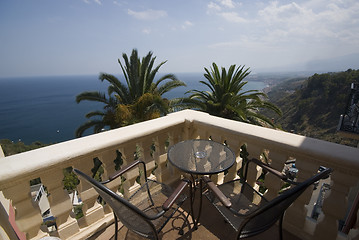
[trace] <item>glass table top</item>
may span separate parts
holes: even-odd
[[[171,163],[176,167],[185,172],[193,174],[206,175],[216,174],[225,171],[233,165],[235,161],[235,155],[230,148],[220,143],[209,140],[195,139],[193,140],[188,140],[180,142],[170,147],[168,151],[168,158]]]

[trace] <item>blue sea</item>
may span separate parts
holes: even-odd
[[[102,82],[98,79],[98,75],[91,75],[87,76],[66,76],[44,77],[1,78],[0,79],[0,139],[9,139],[15,142],[21,141],[27,144],[37,141],[44,143],[56,143],[69,140],[75,138],[75,130],[82,124],[87,121],[85,114],[91,111],[102,109],[103,104],[89,101],[84,101],[78,104],[75,101],[77,95],[85,91],[94,91],[107,92],[108,82]],[[176,74],[177,78],[185,82],[188,87],[179,87],[166,94],[165,97],[170,98],[181,97],[185,96],[185,92],[192,89],[203,90],[208,90],[206,86],[198,82],[205,79],[202,73],[180,73]],[[259,90],[265,88],[265,83],[257,81],[249,81],[244,90],[254,89]],[[116,77],[123,79],[120,75]]]

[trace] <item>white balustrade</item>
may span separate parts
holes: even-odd
[[[313,194],[313,189],[309,189],[290,207],[284,219],[284,228],[303,239],[340,239],[348,236],[338,233],[339,220],[344,220],[349,206],[346,201],[350,188],[359,182],[359,149],[349,147],[284,132],[215,117],[204,113],[186,109],[161,118],[85,137],[57,144],[16,155],[0,158],[0,189],[6,198],[11,200],[16,212],[15,220],[20,230],[26,233],[28,239],[38,239],[49,234],[41,228],[42,218],[39,210],[33,203],[30,196],[30,180],[39,177],[47,190],[52,213],[56,219],[57,229],[52,235],[56,235],[63,239],[82,239],[108,225],[113,219],[110,209],[97,202],[97,192],[84,182],[80,182],[77,189],[83,203],[83,217],[75,220],[71,202],[63,187],[63,169],[70,167],[77,168],[91,176],[95,158],[101,161],[104,171],[102,178],[106,179],[109,175],[115,172],[115,160],[119,151],[124,165],[132,162],[136,157],[146,162],[147,174],[161,181],[170,183],[179,179],[182,174],[168,163],[166,154],[168,147],[180,141],[195,138],[211,139],[228,145],[236,155],[236,162],[228,172],[211,177],[217,183],[238,178],[237,171],[242,167],[241,146],[245,144],[250,158],[266,159],[273,167],[281,172],[287,159],[296,159],[299,181],[308,178],[318,170],[319,166],[329,167],[335,170],[331,176],[331,189],[324,200],[323,212],[317,220],[309,219],[307,212],[307,206]],[[136,180],[138,168],[125,174],[124,179],[119,178],[108,186],[115,191],[122,185],[126,198],[138,188]],[[275,197],[282,186],[280,181],[267,176],[263,184],[267,187],[266,196],[271,199]],[[248,174],[250,183],[255,187],[261,172],[255,167],[251,167]]]

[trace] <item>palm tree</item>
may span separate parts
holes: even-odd
[[[269,125],[274,127],[273,121],[257,111],[264,108],[272,110],[281,116],[281,110],[273,104],[265,100],[267,97],[265,93],[255,90],[243,91],[243,88],[247,82],[242,80],[250,74],[249,68],[244,69],[244,66],[231,65],[228,72],[222,66],[221,73],[214,62],[210,71],[206,67],[204,76],[209,81],[199,81],[208,87],[210,91],[191,90],[187,92],[192,94],[187,98],[182,99],[182,105],[186,105],[195,109],[207,112],[209,114],[221,117],[264,126],[265,125]]]
[[[107,97],[105,93],[98,92],[92,91],[94,92],[84,92],[76,96],[76,100],[78,104],[79,103],[84,100],[101,102],[105,104],[102,111],[98,111],[100,110],[90,112],[85,115],[89,120],[83,124],[77,129],[75,133],[76,137],[81,137],[87,129],[93,128],[94,132],[97,133],[103,130],[104,128],[108,127],[112,129],[117,127],[117,123],[115,121],[115,110],[118,103],[118,100],[112,96]]]
[[[100,131],[106,127],[112,129],[130,124],[155,118],[166,114],[170,111],[174,101],[163,98],[162,95],[179,86],[186,86],[185,83],[179,80],[172,74],[167,74],[155,81],[155,78],[161,66],[167,62],[165,61],[154,67],[156,57],[152,57],[153,53],[149,52],[142,60],[138,57],[137,49],[133,49],[130,58],[123,52],[123,56],[124,64],[118,59],[120,65],[125,79],[125,84],[111,74],[101,73],[99,78],[102,82],[106,81],[110,84],[108,88],[108,97],[105,93],[95,92],[84,92],[75,97],[78,103],[84,100],[92,101],[96,101],[104,103],[104,107],[102,111],[97,111],[91,112],[86,115],[90,120],[79,127],[76,132],[77,137],[82,136],[85,130],[93,127],[95,133]]]

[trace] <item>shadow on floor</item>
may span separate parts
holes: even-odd
[[[191,216],[187,219],[186,218],[190,206],[189,201],[186,201],[182,208],[174,216],[167,224],[160,234],[160,238],[165,240],[182,239],[208,240],[227,239],[235,239],[236,235],[236,231],[227,223],[225,222],[223,217],[218,212],[209,202],[204,196],[203,199],[202,212],[197,230],[193,228],[193,222]],[[251,240],[270,239],[279,239],[279,230],[277,225],[275,225],[265,232],[253,237],[245,239]],[[89,240],[97,239],[102,240],[114,239],[114,224],[113,224],[102,231],[97,233],[89,238]],[[118,233],[118,239],[134,240],[141,239],[146,239],[130,231],[119,223],[120,227]],[[283,239],[288,240],[300,240],[299,238],[284,230],[283,235]],[[184,233],[182,236],[178,233],[180,228],[185,221]],[[199,201],[197,197],[194,207],[194,209],[198,209]]]

